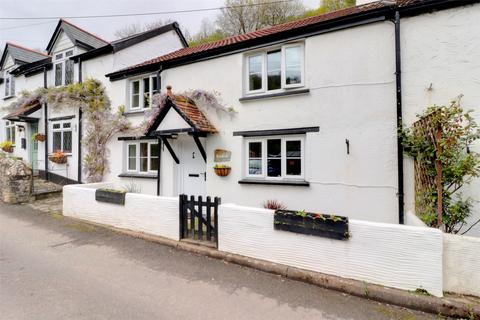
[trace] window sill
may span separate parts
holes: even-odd
[[[141,109],[137,110],[132,110],[126,111],[122,114],[125,116],[128,116],[144,114],[145,110],[148,110],[146,109]]]
[[[11,95],[9,96],[5,96],[3,99],[3,100],[7,100],[12,99],[16,97],[15,95]]]
[[[155,174],[150,174],[132,173],[122,173],[117,177],[124,178],[135,178],[152,179],[157,179],[157,175]]]
[[[239,180],[238,183],[241,184],[250,184],[271,185],[277,185],[296,186],[309,186],[309,182],[304,180],[268,180],[260,179],[244,178],[246,179]]]
[[[287,90],[282,92],[267,94],[261,93],[263,94],[257,94],[249,96],[244,96],[239,99],[240,102],[255,100],[268,99],[286,96],[305,94],[308,94],[310,91],[310,89],[294,89],[296,90],[290,89],[292,90]]]

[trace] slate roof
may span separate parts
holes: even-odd
[[[60,32],[60,31],[64,31],[71,41],[76,45],[82,45],[87,46],[93,49],[98,48],[104,46],[109,43],[109,42],[94,34],[64,19],[60,19],[54,32],[46,48],[48,52],[51,52],[54,44]]]
[[[29,63],[45,59],[49,57],[47,54],[28,48],[19,45],[11,42],[7,42],[2,57],[0,61],[0,66],[3,66],[4,61],[9,53],[17,64]]]
[[[180,49],[162,56],[107,74],[106,76],[113,78],[134,74],[136,70],[141,71],[148,70],[148,66],[175,64],[175,62],[187,60],[193,61],[195,56],[201,56],[203,58],[209,56],[213,56],[221,52],[233,51],[239,49],[248,49],[251,43],[257,43],[261,41],[264,43],[274,40],[282,40],[286,39],[295,32],[300,35],[307,34],[315,27],[325,26],[325,28],[329,28],[336,22],[341,21],[345,24],[351,23],[355,17],[364,17],[359,19],[366,19],[389,14],[392,18],[395,9],[401,10],[406,13],[409,10],[417,9],[419,13],[436,9],[446,8],[474,3],[478,3],[478,0],[397,0],[395,4],[390,4],[386,1],[378,1],[339,10],[312,17],[305,18],[255,31],[192,47]]]

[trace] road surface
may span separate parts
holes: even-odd
[[[55,214],[42,213],[24,205],[11,206],[0,204],[0,319],[164,319],[331,319],[435,319],[433,315],[417,312],[366,300],[206,257],[196,255],[86,224]]]

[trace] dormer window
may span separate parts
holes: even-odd
[[[67,51],[54,54],[54,66],[55,86],[59,86],[66,85],[73,83],[74,73],[74,64],[73,60],[68,59],[73,55],[73,50],[69,50]]]
[[[5,74],[5,88],[4,97],[6,98],[11,97],[15,95],[15,77],[11,74],[7,72]]]

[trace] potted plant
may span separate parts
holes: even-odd
[[[214,166],[214,170],[218,177],[219,176],[224,177],[229,175],[231,171],[231,167],[226,165],[217,164]]]
[[[67,163],[67,157],[65,153],[61,151],[57,151],[48,157],[48,158],[51,162],[59,164],[63,164]]]
[[[40,133],[36,133],[32,136],[32,140],[35,141],[44,142],[46,140],[46,136],[44,134]]]
[[[123,205],[125,204],[125,200],[126,190],[121,190],[104,188],[100,188],[95,190],[95,199],[96,201],[109,203]]]
[[[1,143],[0,142],[0,147],[4,152],[11,153],[14,151],[14,143],[11,141],[5,141]]]
[[[310,235],[320,236],[340,240],[345,240],[349,238],[348,219],[349,218],[340,216],[306,212],[305,210],[298,211],[286,210],[276,210],[274,216],[274,229]]]

